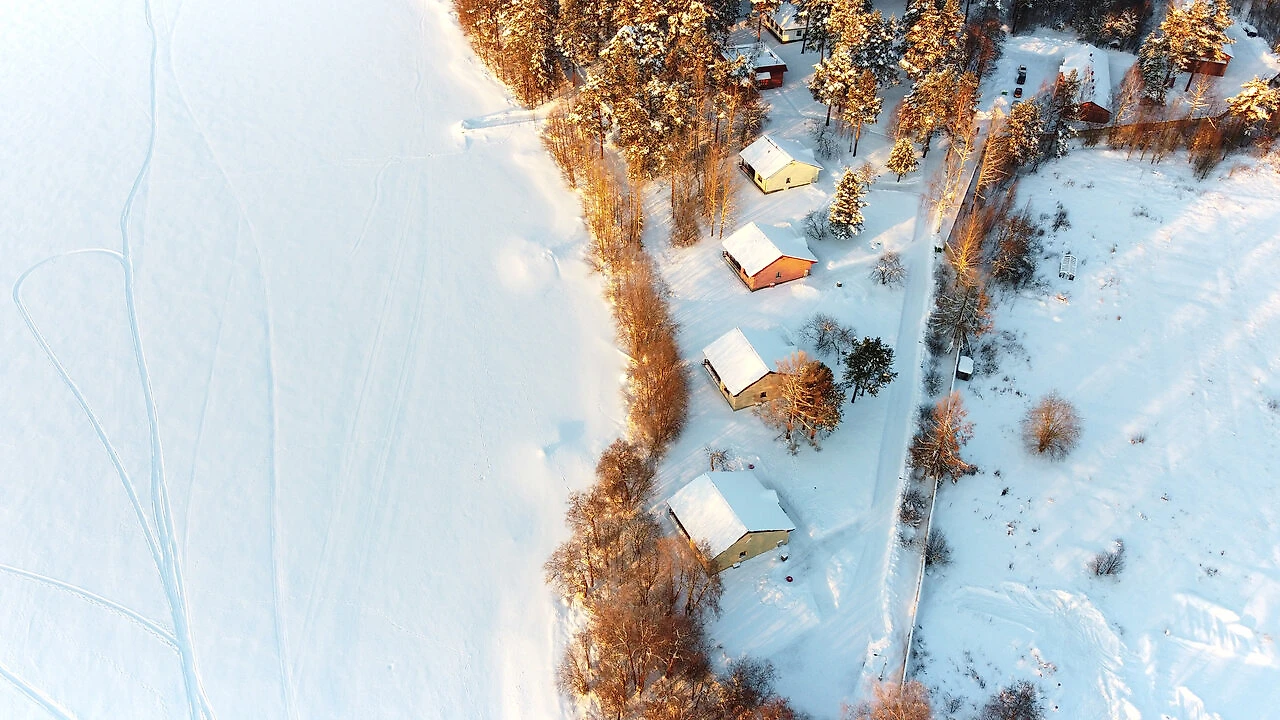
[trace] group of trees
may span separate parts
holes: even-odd
[[[1176,73],[1192,70],[1200,60],[1220,61],[1225,59],[1224,47],[1235,41],[1228,37],[1225,31],[1232,23],[1229,3],[1225,0],[1193,0],[1185,5],[1175,2],[1168,3],[1166,14],[1157,31],[1147,36],[1139,50],[1139,63],[1147,97],[1157,103],[1164,103],[1166,90]],[[1190,88],[1190,77],[1186,89]]]
[[[817,312],[800,331],[821,355],[837,355],[842,372],[839,380],[828,365],[801,352],[779,362],[777,370],[780,380],[774,397],[757,407],[757,413],[766,424],[779,430],[779,436],[792,452],[796,452],[801,439],[817,449],[822,439],[837,428],[843,417],[842,405],[847,391],[852,404],[861,395],[876,395],[898,376],[893,369],[894,351],[879,338],[864,337],[860,341],[854,331],[828,315]]]
[[[596,469],[596,481],[588,491],[572,493],[566,518],[572,535],[557,548],[545,565],[546,581],[567,601],[582,608],[586,623],[567,644],[557,675],[562,689],[589,703],[602,716],[618,718],[706,718],[717,720],[747,718],[794,719],[796,715],[787,702],[772,691],[772,669],[766,664],[739,660],[723,675],[716,675],[709,660],[705,623],[718,612],[722,586],[718,576],[710,573],[689,544],[676,537],[665,536],[649,509],[653,502],[654,466],[643,450],[619,439],[604,452]]]

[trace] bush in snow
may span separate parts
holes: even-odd
[[[1015,683],[1011,687],[1001,689],[987,702],[979,716],[979,720],[1044,720],[1044,709],[1039,696],[1039,691],[1031,682],[1023,680]]]
[[[928,503],[928,498],[921,492],[914,487],[904,492],[900,499],[899,510],[899,518],[902,523],[916,528],[924,518],[924,512]]]
[[[1093,575],[1100,577],[1118,575],[1125,567],[1125,548],[1122,540],[1116,539],[1112,549],[1098,553],[1090,559],[1088,566]]]
[[[806,238],[811,241],[818,242],[829,240],[834,237],[828,217],[830,210],[830,206],[823,206],[806,214],[802,222]]]
[[[903,683],[889,681],[878,683],[873,688],[873,700],[862,704],[844,714],[844,720],[930,720],[932,716],[928,690],[918,681],[913,680]]]
[[[732,461],[732,457],[730,451],[724,448],[713,448],[707,445],[704,450],[708,457],[709,467],[710,471],[720,471],[727,470]]]
[[[1045,455],[1054,460],[1062,460],[1078,443],[1081,432],[1081,420],[1074,406],[1055,391],[1047,395],[1029,409],[1022,423],[1022,436],[1024,445],[1030,453]]]
[[[857,342],[857,335],[853,328],[844,325],[830,315],[823,313],[814,313],[800,330],[801,336],[813,343],[816,352],[821,355],[842,354],[850,351]]]
[[[924,557],[927,566],[945,566],[951,564],[951,548],[944,533],[939,530],[933,530],[929,535],[925,544]]]
[[[886,251],[881,255],[876,264],[872,269],[870,274],[872,278],[882,285],[895,287],[903,285],[907,272],[901,261],[900,255],[896,252]]]

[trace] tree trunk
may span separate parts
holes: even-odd
[[[831,104],[828,104],[827,109],[825,126],[830,127],[832,108]]]
[[[860,140],[860,136],[862,125],[861,121],[856,125],[855,130],[854,141],[852,151],[852,156],[855,157],[857,156],[857,152],[858,144]]]

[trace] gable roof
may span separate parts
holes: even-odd
[[[817,259],[811,252],[805,240],[789,229],[775,226],[761,226],[751,222],[737,230],[722,242],[722,246],[739,264],[747,274],[753,276],[781,257],[788,257],[817,263]]]
[[[795,527],[780,506],[776,491],[765,488],[751,470],[744,471],[704,473],[676,492],[667,502],[684,529],[695,542],[706,542],[710,547],[712,558],[718,556],[749,532],[780,531],[793,531]]]
[[[774,138],[768,135],[764,135],[743,149],[739,154],[740,158],[750,165],[765,178],[771,177],[782,170],[793,161],[800,162],[817,168],[824,169],[815,160],[812,150],[791,141]]]
[[[787,68],[786,63],[771,49],[762,43],[751,43],[739,45],[726,46],[721,54],[731,62],[743,57],[753,70],[779,68],[786,72]]]
[[[737,395],[751,385],[775,370],[778,362],[793,355],[798,350],[773,333],[735,327],[703,350],[704,356],[714,369],[727,390],[733,395]]]
[[[1109,62],[1106,52],[1093,46],[1080,44],[1065,55],[1059,72],[1064,77],[1074,70],[1080,81],[1080,87],[1077,97],[1079,103],[1090,103],[1105,109],[1109,109],[1112,90],[1109,71]]]
[[[772,18],[777,25],[784,30],[793,30],[807,27],[807,23],[800,19],[800,9],[794,4],[784,0],[772,14]]]

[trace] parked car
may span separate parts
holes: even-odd
[[[1013,95],[1016,98],[1021,98],[1023,94],[1023,87],[1020,86],[1015,88]]]
[[[1018,68],[1016,84],[1021,85],[1025,84],[1027,75],[1027,67],[1024,65]]]

